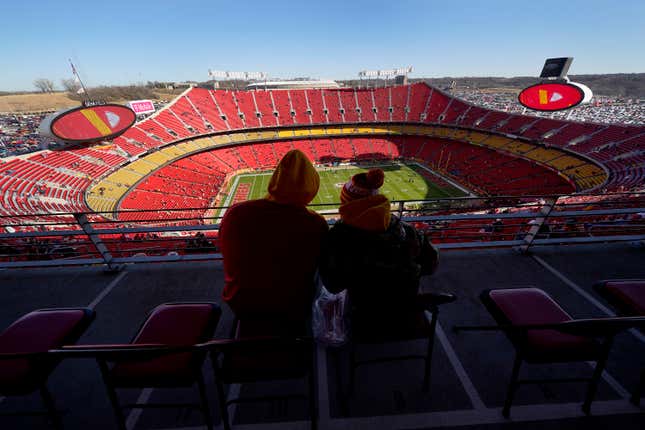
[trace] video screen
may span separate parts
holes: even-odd
[[[560,58],[551,58],[546,60],[539,78],[562,78],[567,75],[568,70],[573,58],[569,57],[564,57]]]

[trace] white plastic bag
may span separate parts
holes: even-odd
[[[332,346],[339,346],[345,343],[349,340],[349,329],[345,315],[347,300],[347,294],[345,290],[338,294],[332,294],[322,285],[319,294],[313,304],[312,321],[312,327],[313,335],[317,342]]]

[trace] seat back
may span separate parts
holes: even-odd
[[[134,337],[131,343],[136,345],[155,344],[170,346],[184,346],[198,344],[211,339],[218,324],[221,316],[221,308],[216,303],[206,302],[191,302],[189,303],[167,303],[157,306],[148,316]],[[115,386],[149,387],[160,386],[178,386],[191,385],[205,357],[205,351],[167,354],[160,352],[161,356],[154,358],[138,359],[113,357],[109,360],[116,363],[110,373]]]
[[[521,288],[485,290],[480,297],[482,302],[498,324],[507,327],[527,325],[554,324],[572,321],[571,316],[565,311],[543,290],[533,287],[523,287]],[[595,358],[599,351],[598,345],[593,338],[574,335],[551,329],[512,330],[508,329],[504,331],[509,339],[528,362],[563,362],[570,361],[591,360]]]
[[[185,303],[165,303],[158,306],[151,312],[140,328],[131,342],[135,344],[146,344],[185,345],[195,344],[209,340],[212,336],[221,316],[221,309],[218,304],[207,302],[189,302]]]
[[[313,340],[306,335],[306,329],[303,324],[271,318],[236,321],[234,335],[234,339],[218,347],[213,359],[219,379],[225,383],[237,383],[267,380],[294,379],[306,376],[312,366],[313,350]]]
[[[75,343],[89,326],[95,317],[95,312],[88,308],[61,308],[59,309],[42,309],[31,312],[18,319],[0,334],[0,353],[43,353],[49,350],[59,348],[64,345]],[[34,359],[26,358],[3,360],[0,366],[0,393],[7,394],[23,394],[32,392],[42,384],[61,359],[40,356]]]
[[[616,279],[614,280],[604,280],[595,284],[594,287],[599,293],[602,296],[618,310],[621,314],[633,316],[645,316],[645,279]]]

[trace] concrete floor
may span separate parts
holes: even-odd
[[[483,289],[532,285],[544,289],[574,317],[605,317],[609,306],[590,288],[594,281],[605,278],[645,277],[645,251],[625,244],[535,248],[532,255],[520,255],[511,250],[461,251],[443,252],[438,272],[421,283],[425,291],[448,291],[458,295],[458,301],[441,309],[433,366],[432,386],[428,394],[421,391],[422,362],[396,362],[363,367],[358,370],[356,392],[348,402],[349,410],[345,412],[337,393],[346,390],[347,374],[345,367],[346,348],[335,351],[319,348],[317,354],[319,427],[333,429],[365,428],[376,429],[472,428],[493,429],[619,428],[624,429],[645,428],[645,407],[635,408],[624,397],[634,388],[639,372],[645,365],[645,346],[642,335],[622,334],[617,339],[592,410],[594,418],[585,417],[580,410],[585,384],[546,384],[522,386],[517,393],[510,421],[500,415],[513,358],[513,347],[500,332],[452,332],[452,326],[494,323],[477,298]],[[94,305],[98,318],[78,343],[116,343],[129,341],[150,310],[162,302],[198,300],[219,301],[224,279],[220,262],[132,266],[117,274],[106,274],[97,267],[0,271],[0,330],[25,313],[38,308]],[[65,360],[52,375],[48,384],[60,408],[68,410],[64,418],[65,429],[109,429],[116,428],[96,363],[89,359]],[[231,409],[235,429],[277,428],[282,429],[308,429],[306,401],[294,400],[286,404],[245,404]],[[129,429],[205,428],[200,413],[171,410],[134,411],[128,415]],[[197,400],[197,390],[120,390],[122,403],[138,400],[152,402]],[[535,377],[588,376],[592,368],[585,363],[550,366],[524,366],[522,375]],[[306,385],[298,381],[230,386],[230,392],[245,394],[304,392]],[[371,356],[393,352],[424,351],[425,341],[358,348],[361,355]],[[6,399],[0,402],[0,413],[41,407],[38,395]],[[0,418],[0,429],[48,428],[44,418]],[[216,423],[220,427],[213,377],[208,364],[204,368],[209,399]],[[226,337],[232,323],[232,313],[223,305],[224,314],[215,337]]]

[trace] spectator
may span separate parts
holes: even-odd
[[[220,244],[224,260],[225,286],[222,296],[239,319],[286,319],[291,321],[304,322],[309,316],[314,295],[314,276],[318,265],[321,243],[328,229],[326,221],[318,214],[305,208],[317,194],[319,186],[319,176],[311,163],[301,151],[291,150],[283,157],[273,174],[268,187],[268,194],[265,198],[236,204],[226,211],[220,227]]]
[[[500,218],[496,218],[491,225],[493,234],[494,233],[501,233],[503,229],[503,222]]]
[[[492,91],[488,90],[484,92],[477,89],[463,87],[452,91],[452,95],[479,106],[505,112],[575,121],[614,124],[631,124],[638,125],[643,124],[645,105],[639,99],[616,96],[597,96],[589,103],[580,105],[568,110],[557,112],[548,112],[528,111],[517,102],[517,93],[513,91]]]
[[[330,231],[325,242],[321,262],[321,275],[326,288],[334,294],[347,289],[353,311],[366,316],[383,316],[383,312],[392,313],[404,313],[416,302],[420,277],[432,273],[438,264],[438,252],[423,235],[419,234],[413,227],[390,214],[390,200],[377,192],[384,182],[384,172],[380,169],[372,169],[368,172],[355,175],[341,190],[340,221],[336,223]]]

